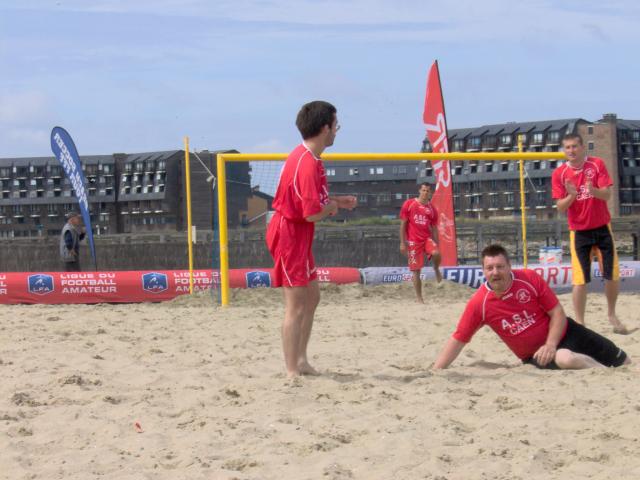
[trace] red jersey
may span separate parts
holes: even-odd
[[[431,237],[431,226],[437,225],[438,219],[438,212],[431,202],[423,204],[416,198],[405,201],[400,212],[400,219],[407,221],[407,240],[413,242],[424,242]]]
[[[302,222],[308,217],[319,213],[329,201],[327,182],[325,171],[321,159],[316,157],[303,143],[294,149],[289,155],[282,169],[272,208],[277,211],[288,220]]]
[[[556,169],[552,175],[552,197],[557,200],[567,196],[567,191],[565,187],[565,181],[569,180],[575,184],[578,194],[575,200],[566,211],[570,230],[588,230],[607,225],[610,221],[610,215],[606,201],[594,197],[587,192],[586,184],[589,179],[595,188],[603,188],[613,185],[603,160],[597,157],[587,157],[581,168],[575,169],[567,162]]]
[[[502,297],[497,297],[486,282],[479,289],[469,301],[452,337],[461,342],[468,343],[479,328],[486,325],[493,329],[516,356],[523,360],[530,358],[546,342],[549,329],[550,319],[548,313],[559,303],[557,297],[542,278],[532,270],[512,270],[513,283]]]

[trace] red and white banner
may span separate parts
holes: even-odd
[[[128,271],[82,272],[0,273],[0,304],[77,304],[154,302],[170,300],[181,294],[189,294],[189,270],[157,270],[155,271]],[[271,287],[272,269],[232,269],[229,274],[230,288],[246,288]],[[318,269],[318,282],[343,284],[360,282],[360,274],[357,268],[330,267]],[[193,290],[208,290],[219,284],[219,275],[217,271],[205,270],[193,270]]]
[[[453,194],[451,170],[449,161],[443,160],[431,161],[436,181],[436,186],[432,201],[439,214],[438,229],[438,239],[443,266],[454,266],[458,265],[457,252],[457,243],[453,199]],[[446,120],[437,61],[435,61],[430,70],[428,75],[423,116],[423,120],[426,126],[427,137],[434,153],[449,153]]]

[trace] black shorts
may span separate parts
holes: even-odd
[[[568,324],[565,336],[558,345],[557,349],[567,349],[575,353],[580,353],[588,356],[608,367],[618,367],[624,364],[627,357],[626,353],[618,347],[610,340],[567,317]],[[537,368],[546,369],[559,369],[554,360],[544,366],[540,366],[533,357],[523,361],[523,363],[535,365]]]
[[[572,263],[573,285],[583,285],[591,282],[591,265],[593,257],[597,255],[600,266],[602,277],[607,280],[619,280],[619,269],[618,260],[613,237],[609,224],[604,226],[589,230],[575,231],[570,231],[570,244]]]

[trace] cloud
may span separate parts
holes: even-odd
[[[531,0],[519,2],[508,0],[459,0],[452,2],[445,0],[242,0],[217,0],[213,2],[206,0],[111,0],[49,0],[43,8],[104,14],[140,14],[173,18],[188,17],[199,23],[211,22],[211,30],[237,29],[242,24],[255,27],[241,33],[253,36],[296,35],[305,34],[305,27],[317,27],[328,33],[367,40],[382,39],[389,41],[419,39],[460,43],[485,39],[499,39],[511,41],[530,36],[543,40],[548,37],[540,35],[548,31],[563,38],[594,40],[593,28],[572,28],[576,25],[596,26],[599,30],[619,39],[639,38],[635,20],[640,12],[640,5],[630,0],[613,0],[607,3],[592,1],[575,1]],[[23,0],[18,8],[43,9],[42,0]],[[606,40],[606,37],[595,35],[598,41]],[[549,43],[559,39],[548,38]]]
[[[28,124],[32,122],[41,120],[43,116],[48,116],[49,112],[48,99],[43,93],[37,92],[21,92],[17,93],[0,95],[0,126],[11,126]]]

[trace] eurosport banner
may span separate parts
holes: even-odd
[[[451,169],[449,161],[439,160],[431,162],[436,180],[436,184],[432,202],[439,214],[438,227],[438,238],[443,266],[454,266],[458,264],[457,251],[457,243],[454,212]],[[437,60],[432,65],[428,75],[423,117],[428,139],[434,153],[448,153],[448,138],[445,112]]]
[[[60,127],[53,127],[51,134],[51,147],[54,154],[61,164],[75,192],[79,205],[80,212],[82,216],[86,231],[86,235],[94,265],[94,269],[97,270],[97,262],[94,243],[88,202],[87,195],[86,182],[77,150],[71,137],[67,131]]]
[[[189,293],[189,270],[148,270],[142,271],[65,272],[16,272],[0,273],[0,304],[80,304],[156,302],[170,300],[177,296]],[[231,269],[230,274],[230,287],[235,288],[249,288],[272,287],[272,269]],[[355,268],[326,267],[317,269],[319,282],[340,284],[361,282],[359,270]],[[207,270],[194,270],[193,275],[193,291],[206,290],[216,287],[219,283],[219,275],[217,271]]]
[[[529,268],[539,274],[556,293],[566,293],[572,290],[572,269],[571,264],[546,265],[529,265]],[[411,282],[412,274],[407,267],[372,267],[361,269],[363,284],[372,285],[407,282]],[[445,281],[468,286],[472,288],[479,288],[485,280],[482,268],[478,265],[474,266],[446,267],[441,269]],[[626,292],[637,292],[640,288],[640,262],[634,261],[620,262],[620,290]],[[592,281],[587,285],[588,292],[604,292],[604,281],[598,263],[594,262],[592,266]],[[432,267],[424,267],[421,272],[421,279],[426,280],[435,280],[435,273]],[[513,265],[514,270],[523,267]]]

